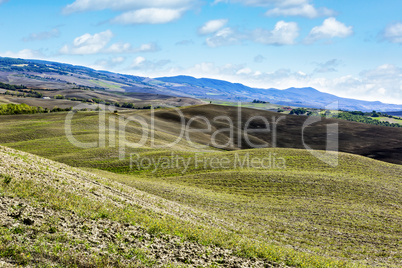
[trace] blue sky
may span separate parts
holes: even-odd
[[[0,0],[0,56],[43,59],[87,66],[93,68],[150,77],[184,75],[222,79],[262,88],[314,87],[319,90],[340,96],[402,104],[402,0],[357,0],[353,1],[337,0],[145,0]]]

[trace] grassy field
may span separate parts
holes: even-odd
[[[197,223],[199,218],[204,220],[208,217],[180,204],[156,197],[107,179],[49,160],[0,146],[0,267],[24,266],[29,265],[37,267],[187,267],[191,265],[206,267],[233,266],[248,266],[263,267],[264,262],[268,266],[268,260],[251,259],[249,255],[223,248],[224,243],[238,239],[219,229]]]
[[[396,118],[382,117],[370,117],[370,118],[375,120],[384,121],[392,123],[395,123],[402,124],[402,119],[400,118],[394,117]]]
[[[5,97],[5,96],[1,94],[0,97],[0,104],[7,104],[11,103],[15,104],[14,102],[10,101],[10,99]]]
[[[121,87],[127,85],[120,84],[109,82],[107,82],[99,80],[88,80],[91,82],[100,87],[106,88],[111,90],[113,91],[117,91],[124,92],[124,91]]]
[[[340,167],[334,168],[319,164],[311,155],[301,150],[279,149],[245,151],[241,153],[242,157],[249,153],[252,157],[264,157],[271,153],[286,160],[286,169],[257,170],[253,169],[211,169],[195,168],[193,164],[184,175],[180,174],[180,169],[160,170],[154,173],[154,166],[148,170],[134,171],[110,168],[111,173],[97,171],[100,175],[105,176],[142,190],[201,210],[230,224],[230,229],[239,234],[250,239],[267,242],[284,247],[290,246],[295,249],[313,254],[349,260],[361,260],[366,259],[365,263],[373,266],[383,264],[397,266],[401,264],[401,192],[402,167],[383,163],[357,156],[342,154]],[[209,154],[207,158],[227,158],[234,162],[234,152],[227,153]],[[117,171],[125,176],[116,175]]]
[[[134,221],[147,228],[154,228],[158,232],[178,235],[190,240],[231,249],[239,256],[256,257],[299,267],[350,267],[357,265],[398,267],[402,266],[402,209],[402,167],[355,155],[340,153],[338,167],[330,167],[303,150],[289,149],[262,149],[225,152],[208,147],[203,150],[195,150],[185,142],[181,142],[172,149],[152,149],[149,143],[138,149],[127,149],[124,160],[118,160],[118,148],[109,143],[110,134],[106,134],[106,146],[102,148],[79,149],[71,144],[65,136],[65,114],[1,116],[0,144],[85,169],[126,186],[121,191],[136,188],[160,198],[161,202],[175,202],[208,217],[198,217],[196,223],[187,223],[177,218],[153,218],[147,214],[140,214]],[[74,118],[72,129],[75,137],[82,142],[96,141],[99,137],[97,123],[99,119],[96,113],[78,112]],[[173,160],[179,158],[189,164],[186,169],[181,165],[164,165],[151,164],[147,167],[130,166],[129,153],[138,153],[142,159],[158,160],[163,159]],[[286,165],[263,168],[239,167],[237,159],[262,159],[270,156],[281,161]],[[167,144],[177,138],[173,134],[157,130],[156,135],[157,144]],[[127,141],[139,140],[142,134],[134,123],[127,128]],[[113,209],[113,219],[123,222],[117,207]],[[107,115],[108,123],[119,118],[115,115]],[[215,169],[216,163],[223,160],[226,164]],[[81,214],[86,208],[83,204],[77,206]],[[150,221],[139,220],[142,216]],[[195,157],[202,161],[196,164]],[[21,186],[14,191],[22,190]]]

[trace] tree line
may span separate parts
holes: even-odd
[[[66,98],[65,96],[61,95],[56,95],[55,94],[54,99],[65,99],[73,101],[79,101],[83,102],[92,103],[103,104],[107,106],[112,106],[125,108],[132,109],[151,109],[151,105],[147,105],[142,107],[138,107],[136,106],[132,103],[126,102],[122,103],[116,102],[108,102],[104,100],[96,98],[89,99],[77,98],[76,97],[70,98]],[[160,108],[159,105],[158,107],[154,107],[156,108]]]
[[[0,82],[0,88],[6,89],[9,90],[27,89],[27,87],[23,85],[13,85]]]
[[[30,89],[32,90],[28,90],[16,89],[15,91],[19,93],[17,93],[11,92],[7,90],[4,94],[4,95],[8,95],[20,97],[27,97],[38,98],[42,98],[43,96],[43,94],[37,91]]]
[[[316,111],[312,112],[305,108],[294,108],[289,114],[296,115],[319,116],[324,117],[335,118],[350,121],[368,124],[381,126],[392,127],[402,127],[402,125],[397,123],[391,123],[387,121],[382,121],[371,118],[372,117],[384,117],[393,118],[393,116],[387,115],[389,114],[374,111],[370,112],[352,111],[340,111],[336,113],[332,113],[331,111],[327,110],[322,113]]]
[[[45,113],[54,112],[71,111],[72,107],[64,109],[63,108],[55,107],[53,109],[49,109],[40,107],[36,107],[30,106],[24,103],[22,104],[6,104],[0,105],[0,115],[9,115],[24,114],[28,114]]]
[[[397,123],[391,123],[387,121],[384,121],[376,120],[364,115],[351,113],[352,112],[342,112],[338,114],[337,118],[345,120],[363,123],[374,125],[384,126],[391,127],[402,127],[402,125]],[[377,117],[379,116],[375,116],[373,117]]]

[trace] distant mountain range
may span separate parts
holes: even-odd
[[[231,83],[226,81],[203,78],[198,79],[190,76],[176,76],[174,77],[164,77],[156,78],[156,80],[165,82],[163,86],[184,94],[190,94],[195,97],[210,99],[217,99],[235,101],[251,101],[255,99],[281,105],[305,107],[318,108],[323,108],[334,102],[338,102],[339,109],[346,110],[373,111],[371,110],[382,111],[402,111],[402,105],[392,104],[387,104],[377,101],[372,102],[346,98],[342,98],[331,94],[321,92],[311,87],[303,88],[290,88],[283,90],[273,88],[265,89],[248,87],[244,85],[236,83]]]
[[[378,101],[372,102],[338,97],[330,94],[321,92],[313,88],[292,88],[281,90],[272,88],[266,89],[249,87],[241,84],[220,80],[204,78],[199,79],[189,76],[183,76],[150,78],[95,70],[85,67],[48,61],[7,58],[0,57],[0,82],[19,85],[25,85],[32,88],[53,89],[88,88],[95,90],[104,90],[124,92],[135,92],[197,98],[209,100],[216,100],[250,102],[254,100],[266,101],[277,105],[318,108],[323,108],[334,102],[338,102],[339,109],[350,110],[392,112],[402,113],[402,105],[386,104]]]

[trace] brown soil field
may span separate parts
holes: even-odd
[[[234,125],[233,144],[221,148],[230,150],[241,149],[248,149],[253,147],[248,144],[244,135],[239,137],[238,133],[244,133],[246,122],[253,116],[259,117],[249,123],[248,130],[248,138],[253,144],[271,147],[304,149],[303,136],[306,144],[314,150],[325,150],[327,143],[327,126],[336,124],[338,128],[339,142],[339,151],[349,153],[356,154],[392,163],[402,164],[402,128],[385,127],[334,119],[316,118],[320,121],[310,125],[303,130],[303,125],[309,117],[293,115],[285,115],[273,112],[246,108],[242,108],[240,117],[237,107],[213,105],[202,105],[181,109],[187,125],[192,117],[190,129],[207,129],[206,119],[211,125],[211,130],[204,133],[196,132],[189,134],[191,141],[216,147],[211,142],[211,138],[214,133],[217,145],[225,145],[230,139],[230,132],[222,129],[229,128],[231,123],[225,119],[218,119],[217,116],[225,116],[231,119]],[[179,135],[181,128],[181,118],[175,110],[160,110],[155,113],[155,128],[174,134]],[[237,126],[239,117],[241,121],[240,127]],[[203,119],[193,119],[202,115]],[[275,133],[274,121],[276,123],[276,139]],[[268,128],[263,118],[269,123]],[[265,129],[269,130],[260,132]]]
[[[51,99],[29,98],[24,98],[8,96],[5,96],[3,99],[8,101],[9,103],[20,104],[24,103],[30,106],[40,107],[49,109],[53,109],[55,107],[64,108],[62,109],[73,107],[80,105],[81,110],[82,109],[86,108],[87,109],[96,109],[96,105],[82,103],[82,102],[73,101],[69,100],[57,99]]]

